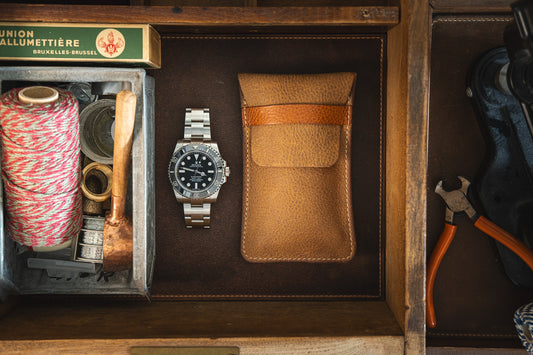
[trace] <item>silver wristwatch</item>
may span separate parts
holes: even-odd
[[[211,139],[209,108],[197,109],[186,108],[185,120],[184,139],[177,141],[168,169],[169,178],[178,202],[183,203],[185,221],[187,228],[197,227],[210,228],[211,204],[215,202],[218,196],[220,188],[227,180],[230,170],[225,160],[221,157],[217,143]]]

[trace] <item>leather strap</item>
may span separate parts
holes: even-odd
[[[242,107],[243,127],[258,125],[285,124],[324,124],[347,125],[351,125],[351,106],[337,105],[289,104],[284,105],[276,105],[249,107]]]

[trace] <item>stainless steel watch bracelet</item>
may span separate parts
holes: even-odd
[[[183,203],[185,219],[185,221],[187,228],[197,227],[210,228],[210,217],[211,203],[198,203],[200,204]]]
[[[210,123],[209,108],[196,109],[186,108],[185,121],[184,140],[192,140],[211,141],[211,136]]]
[[[205,142],[211,140],[210,119],[209,108],[195,109],[187,108],[185,116],[184,141],[200,141]],[[196,203],[183,203],[185,221],[187,228],[197,227],[210,228],[210,216],[211,204],[200,201]]]

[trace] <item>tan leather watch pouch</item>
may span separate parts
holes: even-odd
[[[355,251],[355,240],[352,214],[350,164],[351,158],[351,124],[353,95],[356,73],[332,73],[327,74],[293,75],[239,74],[241,93],[243,128],[244,173],[243,210],[241,250],[243,257],[249,262],[276,262],[287,261],[310,262],[344,262],[352,259]]]

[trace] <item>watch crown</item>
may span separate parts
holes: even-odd
[[[226,167],[225,172],[225,176],[228,177],[230,176],[230,168],[228,167]]]

